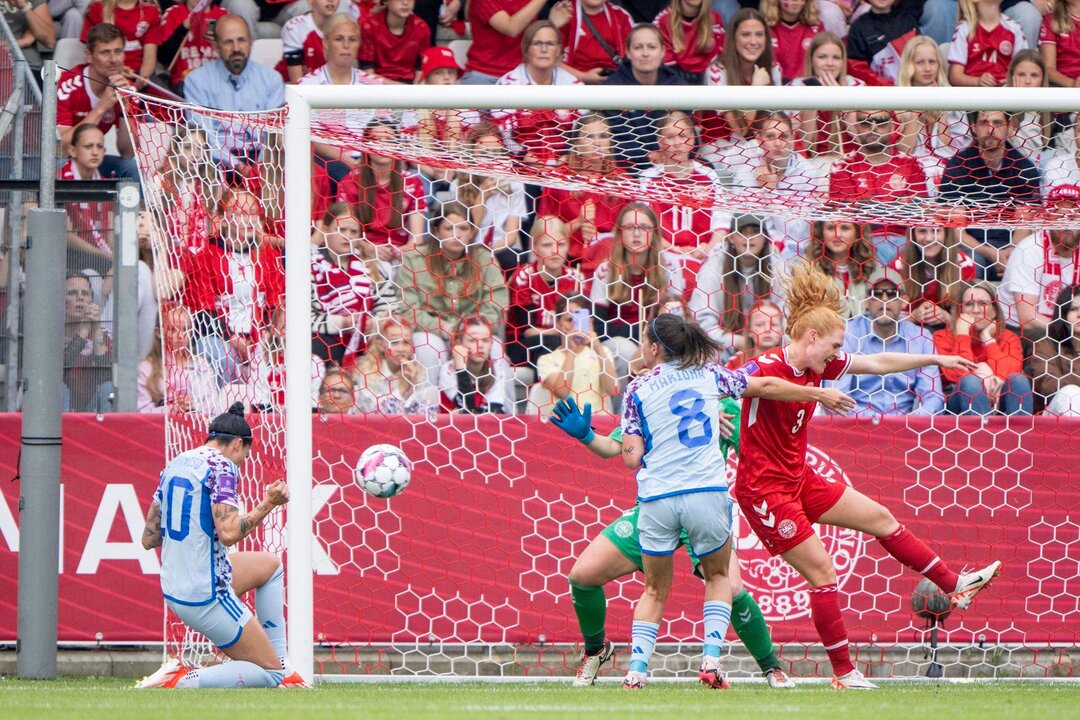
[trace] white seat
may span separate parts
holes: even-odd
[[[461,68],[465,68],[469,48],[473,41],[469,39],[452,40],[447,46],[453,52],[455,59]]]
[[[252,48],[250,59],[253,61],[272,69],[283,59],[283,44],[280,38],[262,38],[254,41]]]
[[[117,135],[117,129],[114,125],[104,136],[105,154],[117,156],[119,155]]]
[[[71,69],[80,64],[86,62],[86,47],[78,38],[61,38],[57,40],[54,52],[53,58],[59,70]]]

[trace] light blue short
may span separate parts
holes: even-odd
[[[244,627],[253,617],[251,611],[236,595],[230,586],[224,590],[219,590],[214,600],[204,605],[185,605],[166,598],[166,604],[188,627],[204,635],[219,649],[225,649],[233,645],[239,640]]]
[[[654,555],[667,555],[673,553],[680,544],[680,535],[685,530],[687,544],[692,554],[699,558],[720,550],[730,539],[731,531],[732,503],[727,491],[711,490],[677,495],[640,503],[638,522],[639,543],[643,554]]]

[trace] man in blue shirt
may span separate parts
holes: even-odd
[[[910,301],[903,291],[902,279],[896,270],[882,266],[870,276],[871,292],[866,301],[866,314],[848,319],[843,350],[848,353],[871,354],[886,352],[931,354],[935,352],[930,334],[914,323],[898,319]],[[939,368],[935,366],[886,375],[846,375],[835,383],[836,387],[856,400],[856,415],[867,417],[914,414],[929,415],[941,412],[944,407]]]
[[[249,61],[252,45],[251,35],[246,22],[240,16],[231,14],[217,20],[214,32],[214,42],[219,58],[192,71],[184,80],[184,93],[186,101],[202,107],[234,113],[238,111],[267,111],[280,108],[285,105],[284,84],[280,75],[272,69]],[[225,169],[246,178],[263,158],[264,151],[269,149],[262,132],[256,130],[248,119],[234,114],[213,117],[189,111],[189,119],[205,128],[215,158]]]

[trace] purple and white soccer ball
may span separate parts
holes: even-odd
[[[390,498],[402,492],[411,481],[412,463],[398,447],[387,444],[379,444],[367,448],[361,455],[355,470],[356,480],[367,493],[378,498]]]

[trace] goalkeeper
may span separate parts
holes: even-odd
[[[574,608],[584,640],[583,656],[574,681],[574,686],[583,687],[593,685],[601,667],[614,655],[613,644],[605,637],[606,599],[603,585],[642,570],[637,524],[639,508],[635,505],[593,539],[576,561],[568,576]],[[737,635],[757,662],[772,689],[793,689],[796,685],[782,670],[772,644],[768,627],[757,603],[741,584],[737,555],[732,551],[729,573],[733,596],[731,621]],[[572,397],[557,403],[551,420],[555,426],[583,443],[595,454],[605,458],[618,457],[622,451],[621,427],[616,427],[609,436],[596,435],[590,425],[592,405],[586,404],[582,411]],[[721,451],[726,459],[730,451],[738,449],[740,403],[729,398],[723,398],[721,421],[727,423],[721,430]],[[697,560],[690,554],[697,575]]]

